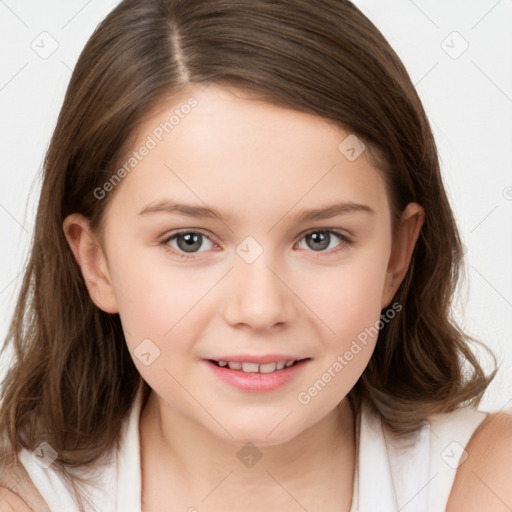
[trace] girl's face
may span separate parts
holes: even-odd
[[[421,208],[411,205],[406,210],[408,228],[398,244],[392,245],[390,208],[383,179],[367,160],[367,153],[355,138],[322,118],[248,99],[212,85],[202,91],[194,87],[177,102],[164,106],[141,126],[124,171],[95,193],[98,197],[115,193],[107,207],[97,276],[86,280],[93,300],[108,312],[119,312],[130,353],[138,370],[157,395],[161,407],[231,443],[279,444],[295,437],[335,410],[364,371],[375,345],[381,309],[389,304],[406,270],[421,223]],[[246,372],[210,361],[246,362]],[[275,363],[300,360],[300,364],[279,370]]]

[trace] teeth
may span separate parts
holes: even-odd
[[[277,365],[278,367],[277,363],[274,362],[272,363],[263,364],[259,365],[259,369],[260,373],[270,373],[276,370]]]
[[[259,372],[259,364],[255,363],[244,363],[246,362],[242,363],[242,370],[247,373],[255,373]]]
[[[233,370],[241,370],[247,373],[270,373],[281,370],[285,368],[291,367],[297,360],[286,361],[274,362],[262,364],[247,362],[218,361],[218,365],[221,367],[228,367]]]

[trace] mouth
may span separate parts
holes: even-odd
[[[222,359],[205,359],[204,361],[218,379],[226,384],[243,392],[260,393],[274,391],[294,382],[305,370],[311,358],[301,358],[295,359],[290,355],[269,354],[265,356],[226,356]]]
[[[273,355],[263,356],[224,356],[224,359],[205,359],[204,361],[216,377],[232,388],[235,388],[243,392],[260,393],[275,391],[282,388],[286,385],[290,385],[303,374],[311,358],[293,359],[293,356]]]
[[[208,361],[218,367],[246,373],[255,373],[268,374],[282,371],[295,366],[303,361],[309,360],[311,358],[305,358],[301,359],[294,359],[262,363],[238,361],[230,361],[209,359]]]

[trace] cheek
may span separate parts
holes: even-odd
[[[318,415],[326,413],[344,397],[354,386],[367,366],[376,344],[379,330],[381,296],[385,273],[386,263],[382,257],[375,257],[375,253],[370,250],[361,253],[349,263],[335,267],[311,277],[303,290],[309,289],[308,304],[320,319],[321,324],[319,328],[323,334],[317,337],[322,344],[322,353],[315,368],[314,377],[309,380],[296,397],[301,406],[313,404]]]
[[[317,315],[327,329],[328,335],[326,339],[332,338],[335,343],[345,343],[355,337],[363,330],[378,321],[381,309],[381,300],[387,262],[383,254],[370,247],[364,250],[354,254],[338,265],[311,272],[302,280],[301,295],[308,298],[306,302]]]
[[[119,307],[119,313],[126,331],[128,345],[132,350],[142,339],[149,338],[163,348],[172,341],[173,349],[180,349],[175,340],[181,340],[185,344],[195,337],[194,327],[199,326],[198,313],[204,312],[205,303],[203,299],[213,287],[219,278],[206,269],[202,271],[188,269],[167,265],[162,254],[163,264],[156,265],[145,260],[145,251],[132,250],[129,257],[118,254],[115,270],[112,274],[115,292]],[[188,336],[175,336],[185,325],[188,329]]]

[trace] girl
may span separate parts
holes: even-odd
[[[435,144],[423,107],[401,62],[377,29],[347,0],[260,0],[125,0],[98,26],[77,63],[48,152],[30,259],[7,342],[15,344],[16,358],[4,381],[0,425],[2,436],[2,505],[7,511],[202,511],[239,510],[378,511],[505,510],[512,505],[512,494],[504,476],[512,472],[512,428],[509,414],[479,412],[478,403],[497,369],[485,376],[464,334],[448,315],[462,259],[461,243],[441,179]]]

